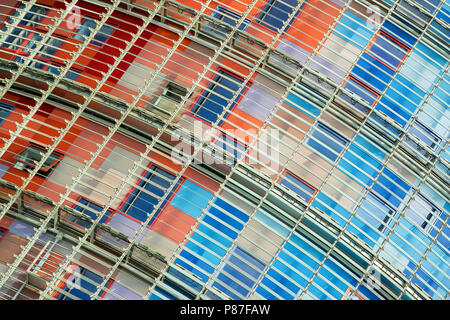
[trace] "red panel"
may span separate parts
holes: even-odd
[[[168,204],[163,211],[159,215],[152,224],[151,229],[179,244],[184,240],[185,236],[190,230],[195,223],[196,219],[190,216],[176,208]]]

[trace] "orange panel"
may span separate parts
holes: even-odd
[[[335,18],[339,15],[341,8],[334,4],[326,0],[309,0],[304,6],[294,22],[288,30],[286,38],[291,41],[297,44],[301,47],[310,52],[314,50],[322,39],[325,34],[329,29]]]

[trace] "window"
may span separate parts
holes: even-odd
[[[426,232],[431,233],[434,226],[437,220],[440,216],[442,212],[438,208],[422,195],[419,192],[416,197],[412,201],[409,208],[405,211],[405,216],[418,226],[425,230]]]
[[[72,37],[81,41],[85,41],[85,39],[91,35],[91,31],[96,28],[96,23],[93,19],[85,18],[79,29],[76,34]],[[97,46],[102,46],[106,41],[110,34],[114,31],[113,27],[106,25],[102,25],[99,30],[94,36],[93,40],[90,43]]]
[[[1,239],[5,236],[8,231],[9,230],[3,227],[0,227],[0,239]]]
[[[191,110],[191,114],[210,124],[215,123],[225,108],[226,108],[230,101],[238,90],[240,85],[243,81],[242,79],[236,76],[219,69],[218,73]],[[240,97],[238,95],[229,110],[231,110],[237,102]]]
[[[363,83],[357,79],[352,76],[350,76],[344,87],[364,100],[371,106],[373,106],[378,98],[379,94]],[[368,110],[366,107],[352,98],[344,94],[340,94],[340,97],[345,101],[350,102],[352,106],[361,111],[367,114]]]
[[[411,128],[410,127],[409,133],[413,135],[419,139],[425,144],[433,150],[435,150],[442,140],[440,137],[435,134],[432,130],[428,129],[425,125],[418,121],[416,121]]]
[[[36,57],[36,60],[39,60],[43,62],[36,61],[34,60],[30,66],[44,70],[46,70],[51,69],[50,64],[52,63],[51,60],[54,59],[54,55],[55,53],[63,43],[63,41],[57,38],[49,38],[46,44],[40,49],[39,56]],[[59,73],[52,72],[58,75]]]
[[[242,16],[221,6],[217,6],[212,14],[212,17],[219,20],[228,26],[218,26],[211,22],[207,22],[203,30],[213,33],[221,38],[225,38],[225,35],[231,31],[231,28],[236,26],[237,22]],[[244,31],[248,26],[252,22],[248,19],[245,19],[243,23],[242,22],[238,28],[238,30]]]
[[[371,192],[363,202],[360,209],[357,212],[356,216],[364,220],[363,224],[369,225],[381,232],[385,231],[396,211],[389,205],[375,194]]]
[[[1,126],[14,108],[13,106],[5,103],[1,103],[0,101],[0,126]]]
[[[102,211],[104,208],[82,197],[79,201],[80,204],[74,207],[74,209],[90,217],[91,219],[96,220],[98,216],[97,213]],[[67,220],[85,228],[89,228],[91,225],[91,223],[78,217],[73,216],[69,216]],[[113,212],[114,210],[108,209],[100,220],[98,224],[103,224],[106,222]]]
[[[443,0],[418,0],[409,2],[404,0],[400,0],[395,8],[395,10],[403,14],[406,18],[424,28],[430,20],[432,16],[440,5]],[[412,5],[413,2],[415,5]],[[424,13],[424,11],[428,13]]]
[[[250,292],[260,277],[265,268],[265,264],[257,259],[249,253],[237,246],[235,246],[231,251],[220,269],[212,286],[218,289],[234,299],[243,299],[247,298]]]
[[[229,135],[224,133],[220,133],[220,136],[216,139],[214,140],[214,144],[222,148],[225,152],[233,157],[233,161],[236,162],[240,159],[247,147],[236,139]]]
[[[436,156],[427,151],[421,144],[422,143],[427,146],[432,150],[435,151],[441,142],[442,140],[441,138],[419,121],[415,121],[411,127],[409,131],[409,135],[411,135],[418,139],[421,143],[415,141],[407,135],[405,137],[405,141],[407,145],[411,147],[416,151],[431,161],[435,160]]]
[[[184,108],[179,108],[179,104],[187,94],[187,89],[179,84],[170,81],[166,87],[161,95],[155,98],[154,102],[150,106],[146,108],[150,110],[165,118],[169,117],[176,112],[179,112],[175,119],[178,119],[182,112],[184,112]]]
[[[306,143],[310,146],[316,151],[320,153],[330,160],[334,162],[339,156],[342,152],[344,148],[349,142],[346,138],[339,134],[334,130],[330,128],[321,122],[317,122],[316,127],[312,129],[310,136],[307,140]]]
[[[285,171],[284,175],[279,182],[281,186],[282,185],[293,191],[297,194],[307,202],[309,203],[311,200],[313,196],[317,191],[316,189],[305,183],[305,182],[288,171]]]
[[[289,17],[298,4],[298,0],[269,0],[258,18],[259,22],[263,25],[271,29],[276,31],[280,30],[285,22]]]
[[[32,168],[39,162],[41,161],[43,155],[47,152],[45,148],[34,144],[32,144],[14,158],[18,161],[14,167],[18,169]],[[62,158],[63,154],[55,151],[49,155],[44,163],[39,170],[38,174],[42,176],[47,177],[58,164]]]
[[[44,17],[47,12],[47,9],[43,7],[37,5],[33,5],[29,11],[25,15],[23,19],[19,22],[19,26],[15,28],[2,44],[2,46],[21,51],[22,47],[30,49],[35,46],[34,42],[29,40],[34,37],[36,41],[40,42],[40,37],[32,32],[37,25],[40,20]],[[18,8],[14,13],[13,16],[17,16],[21,13],[19,9],[23,9],[25,6],[24,4],[20,4]],[[12,18],[9,18],[8,21],[11,25],[14,22]],[[1,30],[5,32],[6,30],[6,25],[3,25]],[[28,52],[27,49],[23,51]]]
[[[19,25],[32,27],[36,27],[39,22],[46,14],[48,10],[47,8],[37,5],[33,5],[30,9],[24,16],[24,17],[19,23]],[[13,14],[13,18],[19,15],[23,9],[24,9],[25,5],[21,3]],[[9,17],[8,22],[12,24],[14,19],[10,18]]]
[[[103,282],[103,278],[95,273],[83,267],[79,267],[69,279],[66,286],[62,290],[82,300],[90,300],[90,294],[97,292],[97,286]],[[59,300],[74,300],[67,296],[62,293],[60,293],[57,298]],[[106,286],[107,287],[111,286],[112,281],[108,279]],[[101,290],[99,296],[103,296],[105,292]]]
[[[400,65],[409,50],[409,48],[398,40],[386,32],[381,29],[379,33],[375,38],[373,44],[369,48],[369,54],[373,56],[378,59],[386,65],[396,70]]]
[[[175,175],[169,173],[153,165],[151,165],[149,169],[138,183],[138,187],[134,189],[121,206],[120,211],[142,222],[146,221],[149,213],[151,213],[154,207],[158,202],[161,197],[163,197],[167,189],[175,178]],[[161,205],[159,210],[154,214],[149,224],[151,224],[174,193],[182,181],[178,180],[176,184]]]

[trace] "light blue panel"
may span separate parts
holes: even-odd
[[[287,98],[285,102],[296,109],[301,111],[303,112],[314,119],[315,118],[320,114],[321,110],[321,107],[325,104],[320,102],[320,106],[315,103],[311,100],[306,99],[305,97],[301,96],[301,93],[290,93]]]
[[[324,290],[328,295],[332,295],[336,299],[341,299],[348,288],[353,285],[357,285],[357,280],[350,275],[348,271],[343,267],[339,265],[331,259],[327,259],[324,264],[324,266],[320,269],[319,273],[323,277],[316,276],[314,282],[318,286],[324,289]],[[316,296],[319,294],[318,298],[325,299],[330,299],[325,295],[318,293],[321,291],[317,290]],[[335,286],[339,288],[342,292],[340,292],[334,287],[331,284],[326,282],[323,278],[327,279],[330,282]],[[333,271],[334,273],[330,272]]]
[[[337,25],[336,25],[334,33],[346,41],[351,43],[361,49],[365,47],[374,34],[375,28],[364,20],[353,13],[347,10]]]
[[[192,217],[197,218],[201,215],[202,211],[207,205],[209,201],[214,195],[192,182],[185,180],[176,194],[170,203],[172,206],[186,213]]]
[[[321,210],[327,214],[332,218],[338,222],[340,226],[344,226],[347,220],[350,216],[350,212],[349,212],[335,201],[330,198],[320,191],[315,200],[312,204],[312,206],[317,208]]]

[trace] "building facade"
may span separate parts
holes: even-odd
[[[449,2],[442,0],[401,0],[381,1],[345,0],[34,0],[0,0],[0,299],[143,299],[147,300],[174,299],[449,299],[449,125]]]

